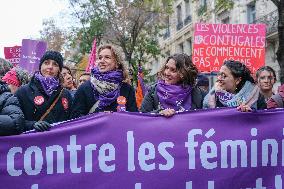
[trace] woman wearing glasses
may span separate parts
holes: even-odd
[[[242,111],[250,111],[253,109],[265,109],[266,105],[264,97],[260,92],[260,88],[256,85],[250,71],[243,63],[236,61],[231,60],[229,61],[225,61],[218,74],[216,84],[206,96],[203,103],[203,108],[229,107],[236,107]]]

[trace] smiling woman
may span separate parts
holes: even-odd
[[[232,60],[227,60],[229,61],[225,61],[223,65],[219,71],[215,85],[211,90],[206,96],[203,103],[204,108],[229,107],[238,107],[242,111],[250,111],[253,109],[265,109],[266,105],[264,97],[260,92],[259,87],[255,83],[250,71],[246,66],[246,65],[240,62]]]
[[[109,45],[103,45],[98,50],[98,66],[91,70],[91,79],[82,84],[78,89],[75,95],[74,100],[74,109],[71,116],[73,118],[75,118],[95,112],[110,111],[120,111],[118,103],[119,99],[124,99],[126,112],[127,111],[135,112],[137,109],[134,90],[132,86],[128,84],[128,73],[119,53],[113,46]]]
[[[50,129],[50,124],[54,123],[68,120],[70,115],[71,110],[72,98],[69,92],[65,89],[63,89],[59,76],[63,66],[63,57],[59,52],[55,51],[47,51],[40,59],[39,71],[35,73],[30,82],[26,85],[22,86],[17,90],[16,95],[18,98],[25,117],[25,131],[34,129],[38,131],[45,131]]]
[[[194,85],[195,83],[198,71],[194,64],[192,62],[191,57],[185,54],[175,54],[175,55],[168,57],[164,65],[158,75],[158,83],[151,87],[151,88],[145,97],[142,103],[141,110],[143,112],[148,112],[159,113],[167,117],[174,115],[177,112],[179,112],[196,109],[201,109],[204,95],[200,89]]]

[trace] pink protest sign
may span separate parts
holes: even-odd
[[[90,55],[88,64],[86,68],[86,72],[90,72],[92,68],[93,68],[97,65],[95,64],[96,58],[96,39],[94,39],[92,47],[92,50]]]
[[[20,60],[21,50],[21,46],[15,46],[13,47],[4,47],[4,51],[5,59],[11,62],[11,64],[12,62],[14,66],[18,65],[18,64]]]
[[[236,60],[244,63],[254,73],[257,69],[265,64],[265,49],[266,29],[264,24],[212,24],[198,23],[195,25],[194,40],[193,61],[200,71],[206,72],[219,71],[220,68],[225,60]]]

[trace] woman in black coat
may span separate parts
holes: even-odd
[[[50,129],[50,124],[58,122],[66,121],[70,116],[71,109],[72,103],[72,98],[70,94],[67,90],[63,88],[61,82],[60,75],[63,65],[63,57],[59,52],[55,51],[47,51],[40,60],[39,71],[35,73],[30,82],[26,85],[20,87],[16,93],[25,116],[25,131],[35,129],[38,131],[45,131]],[[53,103],[55,105],[52,107]]]
[[[71,114],[71,118],[77,118],[87,114],[95,112],[124,110],[132,112],[138,111],[137,109],[134,88],[128,84],[128,76],[127,71],[118,52],[110,45],[104,45],[99,48],[98,53],[98,59],[97,66],[91,72],[91,79],[83,84],[78,88],[74,98],[74,108]]]
[[[19,101],[18,100],[10,91],[7,85],[3,83],[0,80],[0,136],[15,135],[22,133],[24,128],[23,129],[24,123],[24,115],[20,107]]]
[[[177,112],[179,112],[196,109],[202,109],[202,104],[204,93],[199,88],[195,86],[195,83],[198,71],[194,64],[192,62],[191,57],[185,54],[176,54],[167,58],[165,65],[164,65],[158,74],[159,78],[158,82],[152,87],[144,98],[141,107],[141,112],[146,112],[159,113],[167,117],[174,115]]]

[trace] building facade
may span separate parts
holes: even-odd
[[[164,29],[162,37],[159,38],[159,43],[164,56],[157,60],[155,60],[146,67],[151,68],[151,74],[155,74],[164,62],[167,56],[176,53],[185,53],[191,56],[193,47],[194,23],[213,23],[236,24],[242,24],[263,23],[267,25],[266,48],[266,59],[265,64],[271,66],[278,72],[279,68],[275,53],[278,47],[278,42],[277,27],[278,15],[276,6],[269,0],[236,0],[228,1],[227,7],[221,6],[219,0],[175,0],[173,4],[173,11],[166,21],[167,27]]]

